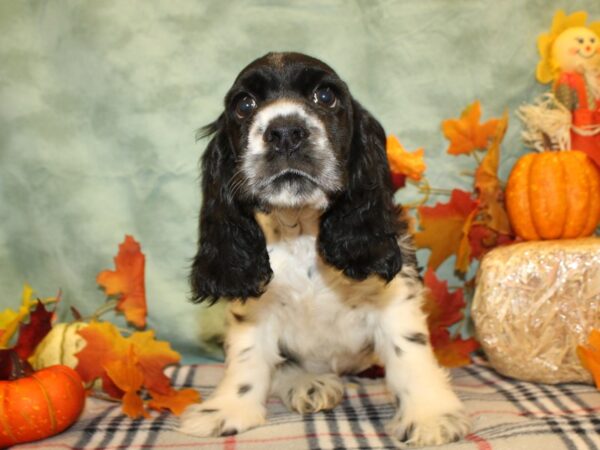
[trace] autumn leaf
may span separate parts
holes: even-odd
[[[594,329],[589,333],[587,345],[577,345],[577,354],[582,364],[593,376],[597,389],[600,389],[600,330]]]
[[[189,405],[200,401],[200,394],[194,389],[184,389],[178,390],[172,389],[165,395],[149,390],[152,397],[148,405],[151,409],[162,410],[166,409],[179,416]]]
[[[78,363],[75,369],[79,374],[85,383],[91,383],[98,378],[101,378],[104,391],[112,397],[119,398],[123,395],[123,391],[119,389],[107,374],[105,369],[106,365],[114,361],[118,361],[126,358],[129,345],[126,339],[122,336],[114,325],[108,322],[92,322],[86,327],[80,329],[76,332],[85,339],[86,343],[85,347],[75,355],[78,359]]]
[[[458,322],[463,319],[463,315],[462,310],[465,306],[464,294],[462,289],[456,289],[452,294],[448,290],[448,285],[447,281],[442,281],[438,279],[433,269],[429,268],[424,275],[423,281],[428,290],[428,294],[423,308],[427,315],[428,328],[432,330],[439,328],[444,329]]]
[[[133,344],[129,344],[127,357],[117,360],[113,360],[106,363],[104,367],[107,375],[124,394],[122,398],[122,409],[125,414],[133,419],[140,417],[150,417],[144,406],[144,402],[139,393],[142,388],[144,381],[144,375],[140,367]]]
[[[453,155],[467,154],[477,150],[481,150],[486,148],[488,144],[488,140],[493,136],[497,129],[498,123],[498,119],[492,119],[482,124],[479,123],[481,115],[481,107],[479,101],[475,101],[462,112],[459,119],[447,119],[442,122],[442,128],[444,135],[451,143],[446,152]]]
[[[116,271],[105,270],[99,273],[97,277],[97,283],[104,288],[107,295],[119,295],[116,309],[124,313],[127,320],[137,327],[141,328],[145,327],[147,310],[145,292],[144,276],[145,258],[141,250],[140,244],[131,236],[127,235],[124,241],[119,247],[119,252],[114,259]]]
[[[484,225],[478,224],[474,224],[470,229],[468,237],[471,250],[471,256],[472,258],[481,260],[483,256],[493,248],[514,243],[516,239],[511,235],[501,234]]]
[[[416,181],[420,180],[426,168],[423,157],[424,153],[424,149],[420,148],[412,152],[406,150],[395,136],[391,135],[387,137],[386,144],[386,149],[388,160],[392,174],[400,174]]]
[[[33,297],[33,290],[29,285],[25,284],[23,288],[21,304],[20,308],[16,311],[8,308],[0,312],[0,328],[1,332],[0,337],[0,348],[6,348],[8,345],[11,339],[18,329],[19,325],[29,314],[31,309],[36,303],[36,301]]]
[[[431,253],[428,263],[428,267],[434,270],[450,256],[454,254],[458,256],[461,249],[461,243],[468,232],[465,228],[477,206],[470,193],[456,189],[452,191],[449,204],[439,203],[432,207],[422,206],[418,208],[420,225],[423,230],[415,233],[415,242],[418,248],[431,248]]]
[[[144,386],[149,389],[159,393],[165,394],[170,391],[170,379],[164,375],[164,367],[178,363],[180,359],[180,355],[171,349],[169,343],[162,341],[157,341],[152,330],[133,333],[129,340],[135,347],[139,359],[139,363],[144,372]]]
[[[436,357],[441,364],[447,367],[456,367],[469,364],[470,360],[469,354],[479,346],[476,340],[470,338],[466,340],[459,336],[452,339],[447,328],[463,320],[464,318],[463,310],[466,305],[462,288],[450,293],[448,289],[447,281],[439,281],[433,269],[428,269],[424,276],[424,284],[428,289],[425,303],[422,308],[427,315],[427,320],[431,342]]]
[[[23,360],[27,360],[33,353],[37,346],[52,328],[51,321],[53,313],[46,310],[42,302],[38,300],[36,308],[30,315],[29,322],[21,325],[17,342],[14,348],[19,357]]]
[[[401,174],[392,172],[391,174],[392,184],[394,188],[394,190],[398,190],[406,186],[406,175]]]
[[[486,154],[476,170],[474,184],[479,203],[480,213],[477,220],[497,232],[504,234],[511,234],[512,230],[504,204],[504,193],[498,175],[498,171],[500,156],[500,145],[506,132],[508,124],[508,113],[506,110],[501,120],[497,120],[497,130]]]
[[[135,393],[144,388],[153,394],[165,396],[173,395],[169,378],[164,374],[164,370],[167,366],[179,362],[180,356],[177,352],[173,351],[167,342],[157,341],[152,330],[141,332],[134,332],[130,337],[123,337],[115,326],[108,322],[93,322],[77,332],[87,341],[85,347],[75,355],[78,359],[78,363],[75,369],[87,384],[101,377],[103,390],[112,397],[122,399],[125,411],[133,417],[139,416],[139,401]],[[184,402],[185,397],[171,399],[175,408]]]
[[[440,365],[451,368],[463,366],[467,365],[471,363],[470,353],[479,348],[479,344],[475,339],[471,338],[464,339],[461,337],[450,338],[450,334],[446,329],[432,337],[432,344],[435,355]]]

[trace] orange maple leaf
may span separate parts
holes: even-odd
[[[473,338],[464,339],[461,337],[450,338],[450,334],[446,329],[432,337],[432,344],[435,355],[440,365],[451,368],[467,365],[471,363],[470,353],[479,348],[479,343]]]
[[[165,367],[179,362],[180,356],[177,352],[173,351],[168,343],[155,340],[153,331],[136,332],[126,338],[122,336],[114,325],[108,322],[93,322],[77,332],[87,341],[85,347],[75,355],[78,359],[78,363],[75,369],[88,384],[98,378],[102,379],[103,390],[113,398],[123,398],[124,406],[128,413],[135,414],[139,409],[139,401],[136,396],[138,392],[142,387],[154,393],[167,396],[173,391],[170,385],[170,380],[164,373]]]
[[[455,367],[470,364],[470,353],[480,346],[475,339],[471,338],[464,340],[460,336],[452,338],[447,328],[459,322],[464,319],[463,311],[465,304],[463,289],[457,289],[451,294],[448,290],[447,281],[442,281],[438,279],[433,269],[428,269],[424,276],[424,283],[428,290],[423,308],[426,313],[431,342],[436,357],[442,366]]]
[[[445,136],[450,142],[450,146],[446,152],[453,155],[466,154],[471,153],[476,150],[481,150],[486,148],[488,144],[488,140],[493,136],[497,129],[498,124],[498,119],[491,119],[483,124],[479,124],[481,113],[480,101],[475,101],[462,112],[459,119],[447,119],[442,122],[442,130]]]
[[[166,396],[153,391],[149,391],[152,398],[149,403],[149,407],[153,409],[160,410],[166,409],[171,411],[174,415],[179,415],[184,411],[186,407],[193,403],[196,403],[200,401],[200,394],[194,389],[186,389],[176,390],[172,389]]]
[[[171,348],[169,343],[164,341],[156,341],[153,330],[147,331],[133,333],[129,339],[134,345],[139,359],[139,363],[143,370],[144,374],[144,386],[149,389],[159,393],[166,394],[170,391],[170,382],[169,378],[165,376],[164,371],[165,367],[178,363],[180,359],[180,355]]]
[[[497,130],[486,154],[476,170],[474,183],[479,203],[480,213],[477,220],[497,232],[504,234],[511,234],[512,230],[504,204],[504,193],[498,175],[498,171],[500,156],[500,144],[502,141],[508,125],[508,113],[506,110],[501,120],[497,120]]]
[[[85,383],[91,383],[98,378],[102,378],[103,390],[112,397],[119,398],[124,394],[114,383],[106,372],[105,366],[113,361],[119,361],[127,358],[127,353],[129,345],[127,341],[113,324],[106,322],[93,322],[86,327],[81,328],[78,332],[86,341],[85,347],[75,355],[78,359],[78,363],[75,369],[79,374]]]
[[[391,135],[387,137],[386,144],[386,149],[388,160],[392,174],[404,175],[416,181],[420,180],[426,168],[423,157],[424,153],[424,149],[420,148],[412,152],[406,150],[395,136]]]
[[[119,252],[114,259],[116,271],[105,270],[99,273],[97,277],[97,283],[104,288],[107,295],[115,295],[119,294],[118,303],[116,309],[124,313],[127,320],[139,328],[145,327],[147,311],[145,292],[144,276],[145,258],[141,250],[140,244],[131,236],[127,235],[124,241],[119,247]]]
[[[420,226],[423,231],[415,233],[415,242],[418,248],[431,248],[431,253],[427,267],[435,269],[452,254],[457,254],[457,261],[464,261],[464,256],[462,252],[468,251],[469,247],[464,244],[464,240],[468,238],[468,231],[465,226],[470,224],[477,207],[477,202],[472,199],[470,193],[456,189],[453,189],[449,203],[439,203],[432,207],[422,206],[418,208]],[[460,265],[455,265],[456,269],[463,272],[467,270]]]
[[[582,364],[593,376],[597,389],[600,389],[600,330],[593,329],[588,336],[588,341],[587,345],[577,345],[577,354]]]
[[[144,402],[139,394],[144,382],[144,375],[139,365],[139,362],[133,345],[129,343],[128,356],[122,359],[109,361],[104,366],[106,373],[116,386],[124,392],[122,399],[122,409],[125,414],[131,418],[135,419],[139,417],[150,417],[144,406]]]

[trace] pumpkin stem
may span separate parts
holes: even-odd
[[[13,349],[2,349],[0,352],[0,380],[8,380],[10,381],[29,376],[35,372],[28,362],[20,358],[17,352]]]
[[[87,321],[93,321],[98,320],[101,316],[110,311],[114,311],[118,301],[117,299],[110,299],[98,308],[91,316],[84,318],[80,320]]]
[[[543,132],[541,132],[542,140],[543,140],[544,148],[548,150],[553,150],[553,146],[552,141],[550,137],[547,133]]]

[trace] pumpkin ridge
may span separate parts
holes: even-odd
[[[505,200],[510,221],[515,231],[518,235],[528,239],[541,239],[534,226],[530,208],[528,191],[524,185],[528,183],[531,164],[535,154],[528,154],[517,161],[516,165],[511,173],[506,186]]]
[[[32,374],[31,377],[33,379],[39,384],[42,393],[46,401],[48,408],[51,425],[51,431],[53,435],[56,431],[57,424],[56,419],[56,414],[53,405],[46,389],[44,385],[35,374]]]
[[[528,201],[528,213],[531,221],[532,227],[536,235],[540,237],[540,239],[545,239],[544,233],[540,230],[536,220],[537,216],[536,212],[533,205],[537,205],[537,199],[532,195],[536,192],[530,187],[528,187],[526,193]],[[531,187],[532,184],[533,168],[539,160],[539,158],[532,157],[531,163],[529,164],[526,178],[527,182]]]
[[[590,201],[589,216],[582,231],[582,235],[586,236],[592,234],[600,221],[600,172],[592,162],[588,159],[584,169],[588,176],[590,193]]]
[[[590,181],[585,166],[587,157],[583,154],[577,151],[571,151],[569,152],[560,152],[558,157],[562,160],[562,164],[564,175],[564,189],[567,201],[566,215],[561,238],[574,238],[581,237],[587,221],[585,214],[589,211],[590,201]]]
[[[566,220],[567,198],[565,186],[565,172],[559,152],[549,151],[540,154],[535,158],[531,168],[530,190],[531,208],[534,224],[540,235],[544,239],[557,239],[561,237],[564,230]]]
[[[60,346],[59,363],[61,364],[65,364],[64,360],[65,356],[65,350],[64,345],[65,347],[67,328],[68,330],[69,325],[68,325],[63,328],[62,333]]]
[[[9,439],[11,439],[14,444],[18,441],[12,432],[9,425],[6,421],[5,416],[5,405],[4,405],[6,398],[6,386],[3,382],[4,385],[0,395],[0,424],[7,435]]]

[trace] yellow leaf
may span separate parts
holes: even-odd
[[[0,313],[0,330],[4,331],[0,335],[0,348],[6,348],[11,338],[17,330],[19,325],[29,314],[30,310],[37,302],[37,301],[33,299],[33,290],[29,285],[25,284],[23,288],[21,305],[17,312],[9,308],[8,308]]]
[[[148,417],[149,415],[144,406],[144,403],[139,393],[144,382],[144,375],[142,371],[133,345],[129,343],[128,353],[127,357],[117,360],[108,361],[104,366],[106,373],[116,386],[124,392],[122,399],[122,409],[125,414],[134,419],[140,417]]]
[[[398,173],[406,176],[416,181],[420,180],[426,168],[423,158],[424,150],[420,148],[412,152],[406,150],[395,136],[391,135],[387,137],[386,144],[386,149],[390,170],[394,173]]]

